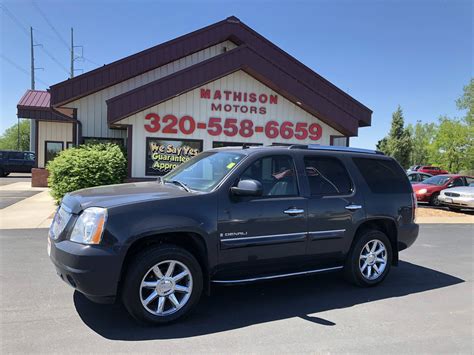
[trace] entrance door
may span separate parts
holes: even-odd
[[[358,220],[362,218],[363,210],[363,202],[361,193],[355,190],[350,177],[342,161],[334,157],[314,154],[304,157],[305,170],[310,190],[310,196],[308,202],[308,256],[312,257],[316,264],[333,264],[338,265],[342,260],[344,251],[350,246],[355,230],[353,220]]]
[[[247,197],[233,196],[229,193],[222,193],[219,204],[218,229],[220,240],[220,264],[224,266],[226,273],[220,277],[234,278],[253,275],[260,275],[272,272],[283,272],[293,266],[305,255],[306,241],[306,218],[307,198],[300,197],[295,167],[293,159],[290,155],[277,155],[258,159],[249,165],[238,180],[251,179],[258,180],[263,186],[263,195],[258,197]]]

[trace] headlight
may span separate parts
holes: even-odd
[[[92,207],[85,209],[76,221],[69,240],[79,243],[86,244],[99,244],[101,241],[104,228],[107,217],[107,210],[103,208],[95,207]]]
[[[417,191],[417,194],[425,194],[427,191],[427,189],[421,189]]]

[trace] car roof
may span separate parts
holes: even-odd
[[[358,148],[334,146],[310,145],[305,145],[295,144],[293,145],[282,145],[260,146],[248,146],[244,145],[241,147],[236,146],[215,148],[208,151],[215,151],[213,152],[223,151],[239,153],[247,155],[258,153],[270,152],[274,154],[281,154],[288,153],[289,151],[296,152],[294,151],[309,153],[320,152],[324,152],[336,154],[365,155],[375,157],[389,158],[381,152],[373,150]]]

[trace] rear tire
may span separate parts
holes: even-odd
[[[361,233],[352,248],[346,260],[344,271],[346,279],[350,282],[361,287],[369,287],[374,286],[382,282],[389,273],[393,257],[391,244],[389,239],[383,232],[376,230],[366,230]]]
[[[127,271],[122,288],[122,301],[129,313],[137,320],[141,322],[156,324],[165,324],[176,320],[188,314],[199,300],[202,292],[203,284],[202,270],[194,256],[184,249],[171,245],[158,245],[150,248],[136,255]]]

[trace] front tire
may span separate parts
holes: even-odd
[[[434,193],[431,197],[429,203],[431,205],[437,207],[441,206],[441,203],[438,197],[439,197],[439,193]]]
[[[201,295],[203,286],[203,280],[201,267],[193,255],[181,248],[171,245],[161,245],[150,248],[136,255],[127,271],[122,288],[122,301],[129,313],[138,321],[156,324],[165,324],[176,320],[188,314],[197,303]]]
[[[352,248],[346,260],[345,267],[345,275],[347,280],[360,287],[369,287],[374,286],[382,282],[389,273],[392,261],[392,249],[390,241],[386,235],[382,232],[377,230],[368,230],[361,233]]]

